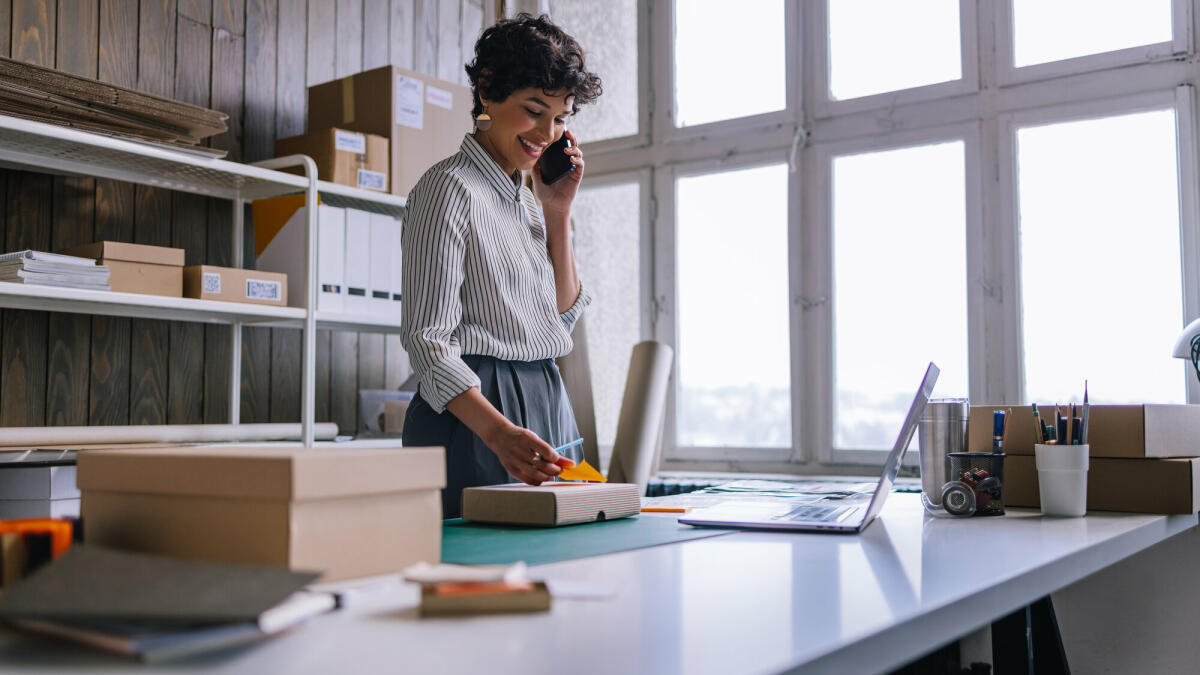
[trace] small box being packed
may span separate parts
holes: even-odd
[[[608,520],[633,516],[639,513],[641,505],[639,485],[628,483],[596,483],[553,481],[538,486],[515,484],[465,488],[462,497],[462,515],[465,520],[477,522],[551,527]]]

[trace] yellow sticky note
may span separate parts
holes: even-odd
[[[585,461],[581,461],[580,463],[570,468],[564,468],[559,475],[560,478],[567,480],[575,480],[599,482],[607,482],[607,478],[602,475]]]

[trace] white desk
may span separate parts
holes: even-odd
[[[817,673],[870,673],[893,668],[1138,551],[1196,525],[1198,517],[1098,514],[1082,519],[1044,519],[1036,512],[1014,509],[1006,518],[936,519],[923,516],[916,494],[891,496],[881,518],[862,535],[743,533],[535,567],[534,571],[549,579],[577,579],[607,582],[617,590],[612,600],[558,600],[551,613],[421,621],[415,614],[416,592],[407,586],[373,597],[363,606],[320,618],[301,630],[249,648],[169,667],[145,668],[83,650],[0,633],[0,663],[4,672],[85,669],[145,673],[182,669],[221,673],[562,673],[767,673],[794,669]]]

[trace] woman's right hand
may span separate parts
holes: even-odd
[[[572,466],[573,462],[555,452],[552,447],[530,430],[510,423],[483,439],[488,448],[494,453],[509,474],[530,485],[536,485],[549,480],[560,473],[563,467]]]

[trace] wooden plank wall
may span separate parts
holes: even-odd
[[[306,86],[390,63],[465,83],[464,66],[485,18],[485,0],[0,0],[0,55],[219,109],[229,114],[229,132],[208,141],[239,162],[271,157],[275,139],[305,132]],[[223,422],[229,420],[229,326],[0,309],[0,426]],[[0,170],[0,236],[4,250],[57,250],[103,238],[185,248],[187,264],[232,264],[232,203],[104,179],[55,177],[37,173]],[[397,336],[323,331],[318,334],[317,420],[335,420],[344,431],[357,428],[357,389],[396,387],[411,372]],[[243,332],[242,421],[298,421],[300,394],[300,331],[249,327]],[[253,266],[253,227],[247,213],[245,261]]]

